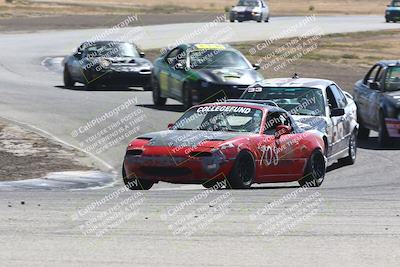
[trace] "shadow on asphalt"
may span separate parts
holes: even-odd
[[[146,92],[141,88],[135,88],[123,86],[108,86],[98,87],[95,89],[87,89],[85,86],[81,85],[75,86],[71,88],[68,88],[64,86],[57,85],[56,88],[74,91],[129,91]]]
[[[142,107],[147,108],[164,111],[177,112],[184,112],[185,110],[183,106],[184,105],[174,104],[170,105],[158,106],[146,104],[142,104],[140,105],[136,105]]]
[[[393,142],[389,145],[385,147],[381,147],[378,142],[378,138],[376,137],[369,137],[368,139],[364,140],[358,140],[358,148],[373,150],[391,151],[396,150],[400,150],[400,141],[391,141]]]

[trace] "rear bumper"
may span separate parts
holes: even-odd
[[[386,126],[388,133],[389,136],[392,137],[396,138],[400,138],[400,120],[391,118],[386,118],[385,120]]]
[[[161,181],[173,183],[183,183],[200,184],[213,179],[217,181],[223,181],[230,172],[233,165],[233,160],[214,160],[202,158],[181,157],[181,158],[168,156],[170,155],[152,157],[150,156],[136,156],[126,155],[124,161],[124,166],[128,177],[139,177],[140,179],[149,180],[155,182]]]

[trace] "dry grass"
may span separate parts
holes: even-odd
[[[47,15],[62,14],[125,14],[135,12],[142,12],[175,13],[191,11],[205,11],[220,12],[233,5],[238,1],[226,0],[203,0],[199,1],[187,0],[137,0],[130,2],[119,0],[85,0],[87,1],[75,0],[54,1],[44,0],[37,1],[31,0],[0,0],[0,15],[17,16]],[[338,0],[334,1],[326,0],[270,0],[269,2],[272,14],[277,15],[295,15],[312,13],[321,14],[379,14],[383,15],[384,10],[389,1],[387,0]]]

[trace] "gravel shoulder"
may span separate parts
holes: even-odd
[[[85,155],[77,150],[70,148],[64,146],[35,133],[27,130],[17,125],[12,124],[4,120],[0,120],[0,181],[4,181],[21,180],[33,178],[40,178],[51,172],[72,171],[83,171],[93,169],[83,164]]]

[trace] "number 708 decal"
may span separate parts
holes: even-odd
[[[262,155],[260,161],[260,165],[264,162],[267,166],[274,165],[272,166],[277,166],[279,161],[278,149],[275,147],[267,146],[263,145],[259,147],[259,148],[262,153]]]

